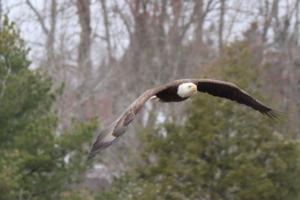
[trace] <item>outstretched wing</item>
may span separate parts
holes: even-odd
[[[119,139],[124,133],[127,129],[128,124],[134,119],[135,115],[135,113],[130,109],[124,112],[118,119],[106,128],[100,133],[95,142],[93,145],[92,149],[88,156],[87,160],[88,160],[95,156],[96,154],[110,146],[113,143]]]
[[[228,82],[220,81],[209,79],[201,79],[195,80],[194,78],[194,81],[197,86],[197,90],[200,92],[207,93],[214,96],[229,99],[248,106],[273,119],[275,118],[278,119],[285,116],[285,113],[273,109],[264,105],[260,102],[244,91],[234,84]]]
[[[96,154],[105,149],[115,142],[124,134],[127,129],[128,125],[134,118],[138,112],[149,98],[166,89],[170,86],[179,85],[186,82],[192,82],[197,85],[197,90],[200,92],[207,93],[219,97],[226,98],[251,107],[252,108],[271,118],[279,118],[285,115],[287,113],[280,112],[264,105],[258,101],[250,95],[235,85],[228,82],[218,81],[210,79],[182,79],[167,84],[163,86],[152,89],[145,92],[122,113],[118,119],[102,131],[97,138],[87,159],[88,160],[95,156]]]
[[[134,118],[139,111],[150,97],[167,88],[168,84],[163,86],[149,90],[145,92],[123,112],[116,121],[115,121],[101,132],[96,139],[96,140],[93,145],[92,149],[89,154],[87,160],[89,160],[96,155],[96,154],[105,149],[118,140],[125,132],[126,131],[129,124]]]

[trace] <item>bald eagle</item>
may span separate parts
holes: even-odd
[[[131,104],[117,119],[100,133],[93,145],[92,149],[89,154],[87,160],[89,160],[101,151],[105,149],[118,140],[125,132],[129,124],[134,118],[141,108],[142,108],[146,101],[150,100],[159,99],[159,102],[179,102],[183,101],[187,99],[196,93],[199,92],[207,93],[214,96],[229,99],[248,106],[273,119],[275,118],[279,119],[284,113],[278,111],[268,107],[264,105],[247,93],[234,84],[228,82],[220,81],[209,79],[182,79],[174,81],[162,86],[145,91],[142,95]]]

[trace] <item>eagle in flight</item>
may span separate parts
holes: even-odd
[[[196,93],[199,92],[207,93],[214,96],[228,99],[250,107],[273,119],[278,119],[286,114],[284,113],[273,109],[264,105],[253,97],[232,83],[209,79],[181,79],[166,84],[162,86],[147,90],[126,109],[117,119],[100,133],[93,145],[92,149],[89,154],[87,160],[89,160],[101,151],[105,149],[118,140],[125,132],[129,124],[134,118],[141,108],[142,108],[146,101],[150,100],[159,99],[159,102],[180,102],[187,99]]]

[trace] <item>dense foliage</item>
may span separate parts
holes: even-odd
[[[187,116],[186,122],[182,125],[175,124],[171,119],[155,128],[147,128],[143,130],[141,140],[145,145],[140,152],[140,162],[134,164],[133,169],[116,181],[114,188],[100,194],[96,199],[155,199],[168,200],[183,199],[216,200],[266,200],[299,199],[300,183],[299,141],[293,139],[293,133],[281,134],[283,124],[272,120],[249,108],[224,99],[212,97],[206,94],[198,94],[191,99],[191,103],[186,112]],[[264,103],[270,103],[270,99],[264,99],[257,78],[262,67],[257,67],[255,61],[244,42],[236,42],[224,50],[224,55],[214,68],[216,74],[221,74],[223,80],[233,82]]]
[[[14,28],[14,24],[9,22],[6,16],[0,28],[0,200],[27,199],[59,199],[64,198],[63,192],[72,190],[70,186],[78,181],[81,175],[90,165],[84,162],[87,151],[83,147],[84,141],[91,141],[97,122],[93,118],[90,123],[79,123],[73,122],[70,130],[63,132],[57,132],[57,117],[54,112],[51,112],[51,106],[55,99],[55,95],[58,95],[62,88],[58,88],[56,92],[51,92],[52,83],[50,78],[45,78],[46,76],[38,70],[28,70],[30,62],[25,58],[30,49],[26,49],[23,41],[19,36],[19,32]]]

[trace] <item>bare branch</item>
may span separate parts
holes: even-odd
[[[120,15],[120,17],[122,20],[125,26],[130,37],[130,38],[132,37],[132,33],[131,30],[130,25],[126,17],[122,12],[120,8],[119,8],[117,3],[116,0],[115,1],[115,5],[114,12]]]
[[[266,14],[265,19],[265,23],[263,29],[263,33],[262,35],[263,41],[267,41],[266,40],[267,33],[271,23],[272,18],[274,17],[276,20],[278,25],[278,15],[277,17],[278,12],[278,8],[279,0],[274,0],[272,5],[272,9],[270,14],[268,16],[268,12]],[[268,1],[266,1],[266,5],[267,11],[268,11]]]
[[[111,45],[110,39],[109,26],[108,17],[106,5],[106,0],[100,0],[102,7],[103,11],[104,23],[106,38],[107,45],[107,49],[109,57],[109,61],[110,61],[114,58],[112,56]]]
[[[27,4],[36,15],[40,24],[41,25],[44,32],[44,33],[48,35],[49,31],[45,25],[44,20],[41,16],[40,14],[35,8],[30,1],[31,0],[26,0],[26,2]]]
[[[227,42],[232,32],[233,26],[235,25],[237,17],[239,13],[241,5],[241,1],[239,1],[238,5],[237,3],[237,8],[233,10],[235,10],[234,16],[230,18],[232,19],[230,25],[228,29],[228,33],[225,40],[225,44]]]

